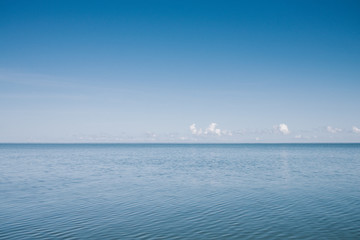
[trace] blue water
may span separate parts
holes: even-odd
[[[0,144],[0,239],[360,239],[360,144],[193,144],[57,144]]]

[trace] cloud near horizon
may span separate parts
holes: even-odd
[[[342,129],[338,128],[334,128],[330,126],[327,126],[326,130],[331,133],[338,133],[342,131]]]
[[[354,133],[360,134],[360,129],[355,126],[354,125],[352,129]]]
[[[283,134],[284,135],[286,135],[290,133],[290,132],[287,125],[283,123],[282,124],[276,125],[274,127],[275,130]]]
[[[196,124],[194,122],[193,124],[189,126],[189,128],[192,134],[200,136],[201,135],[214,135],[218,136],[225,135],[232,136],[232,132],[227,130],[222,130],[218,128],[217,127],[218,124],[216,123],[210,123],[208,127],[204,130],[201,128],[196,128]]]

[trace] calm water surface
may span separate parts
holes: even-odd
[[[360,239],[360,144],[226,144],[179,145],[168,144],[0,144],[0,239]]]

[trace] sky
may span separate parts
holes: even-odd
[[[0,142],[226,142],[233,143],[272,142],[360,142],[360,1],[210,1],[183,0],[165,1],[90,1],[36,1],[0,0]]]

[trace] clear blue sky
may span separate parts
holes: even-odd
[[[360,1],[129,1],[11,1],[1,0],[0,8],[0,142],[246,142],[360,142]]]

